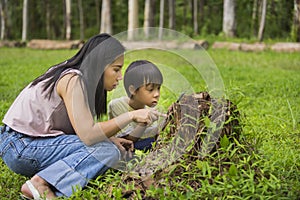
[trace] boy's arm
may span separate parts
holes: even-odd
[[[110,119],[114,118],[120,115],[125,112],[128,112],[128,107],[126,103],[125,104],[124,96],[122,99],[122,97],[120,98],[111,100],[109,104],[108,105],[108,114]],[[132,141],[134,141],[138,140],[138,138],[127,136],[130,134],[134,131],[135,127],[133,124],[129,124],[126,128],[121,130],[117,135],[117,137],[120,137],[128,139]]]
[[[132,141],[135,142],[140,139],[144,132],[146,128],[146,126],[142,124],[137,124],[137,126],[133,125],[133,123],[131,123],[124,129],[119,132],[122,132],[117,135],[119,136]],[[122,101],[122,99],[116,99],[110,102],[108,107],[109,109],[109,117],[113,118],[118,116],[119,115],[120,115],[128,110],[124,105]]]
[[[148,126],[147,127],[144,132],[143,137],[154,137],[158,135],[159,134],[159,130],[157,121],[152,124]]]
[[[146,127],[144,124],[138,124],[131,132],[127,132],[128,134],[129,135],[125,135],[124,138],[125,138],[134,142],[135,142],[140,139],[145,131]]]
[[[122,97],[120,98],[114,99],[109,102],[108,107],[108,115],[109,119],[112,119],[120,115],[128,110],[124,104],[124,101]],[[117,133],[116,137],[120,137],[125,138],[124,136],[128,135],[133,129],[130,125],[126,125],[128,126],[126,128],[121,130]]]
[[[110,119],[114,118],[122,114],[123,113],[128,112],[128,109],[126,112],[125,107],[124,109],[121,103],[121,100],[119,99],[115,99],[111,101],[110,101],[108,105],[108,115]]]

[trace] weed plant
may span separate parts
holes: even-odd
[[[141,199],[145,196],[149,199],[300,199],[300,147],[300,58],[299,53],[279,53],[267,51],[255,53],[251,52],[242,52],[222,50],[208,50],[209,54],[218,66],[226,88],[226,97],[236,104],[239,111],[243,116],[240,120],[243,125],[243,130],[241,134],[242,140],[230,142],[223,137],[220,149],[205,159],[192,158],[187,154],[163,171],[158,178],[159,182],[147,190],[137,187],[134,181],[126,182],[124,176],[121,172],[111,169],[105,174],[90,182],[87,188],[74,194],[70,199],[120,199],[128,197],[135,199]],[[48,67],[74,55],[75,50],[33,50],[25,48],[16,49],[0,48],[0,119],[2,119],[7,110],[20,91],[33,79],[44,72]],[[18,199],[20,194],[20,188],[27,178],[11,172],[1,160],[0,165],[1,172],[0,185],[0,199]],[[162,94],[160,104],[166,109],[175,100],[167,89],[162,88]],[[181,73],[185,75],[196,86],[198,78],[188,71],[182,70]],[[198,84],[197,89],[202,90],[206,87]],[[175,69],[178,63],[173,63]],[[196,50],[189,53],[197,53]]]

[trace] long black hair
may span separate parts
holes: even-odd
[[[55,88],[55,84],[60,77],[62,72],[68,69],[78,69],[79,71],[81,65],[83,61],[91,51],[101,43],[106,40],[112,38],[109,34],[103,33],[93,37],[89,39],[75,55],[69,59],[65,61],[50,67],[47,72],[38,77],[31,83],[30,87],[37,85],[40,82],[46,80],[43,86],[43,92],[47,92],[45,96],[50,99],[53,92]],[[103,73],[97,85],[97,88],[95,96],[95,110],[97,117],[100,117],[101,115],[106,113],[107,109],[107,92],[103,86]],[[123,52],[125,49],[121,44]]]

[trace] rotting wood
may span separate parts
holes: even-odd
[[[208,92],[199,92],[197,93],[183,96],[179,101],[175,102],[169,107],[166,120],[163,123],[161,127],[166,134],[159,136],[156,146],[141,160],[133,170],[128,173],[124,173],[122,177],[123,181],[128,184],[134,184],[134,190],[122,190],[123,197],[129,198],[133,196],[138,188],[143,196],[146,194],[146,190],[151,186],[157,187],[161,179],[163,173],[169,173],[173,165],[176,166],[176,160],[172,160],[172,156],[178,156],[185,154],[191,162],[198,160],[204,159],[206,158],[200,155],[206,136],[209,133],[206,118],[209,118],[213,122],[219,121],[223,114],[222,125],[220,131],[209,152],[210,155],[219,148],[221,144],[221,138],[226,135],[229,141],[239,140],[241,131],[242,131],[239,119],[240,115],[236,105],[227,99],[219,101],[211,97]],[[216,108],[214,112],[212,109],[213,104]],[[171,140],[177,137],[178,140]]]

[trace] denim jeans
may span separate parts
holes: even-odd
[[[120,160],[120,153],[117,147],[109,141],[104,141],[91,146],[87,146],[79,139],[77,135],[63,135],[52,137],[30,137],[6,127],[6,129],[0,135],[0,155],[8,167],[15,172],[27,176],[38,175],[54,187],[54,191],[57,196],[65,196],[69,197],[73,192],[86,186],[89,180],[94,178],[103,173],[110,167],[114,166]]]

